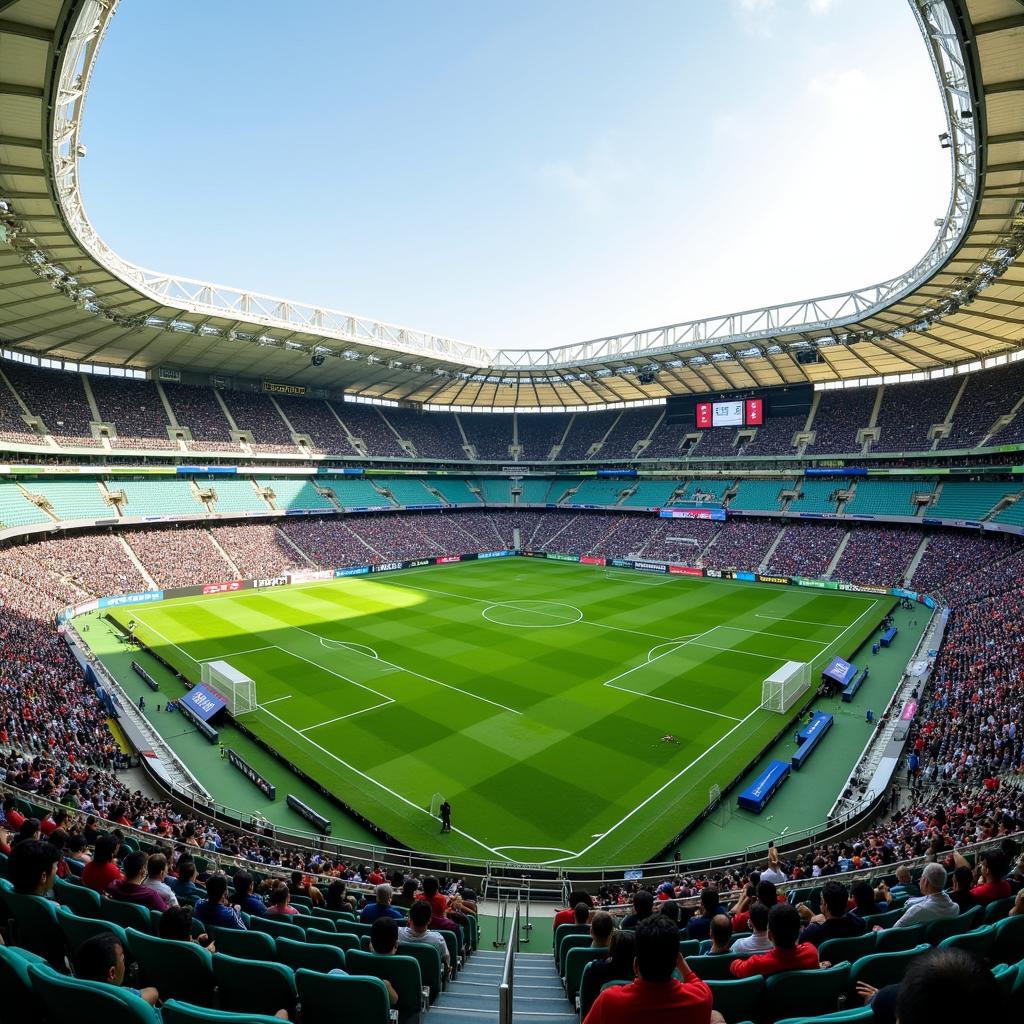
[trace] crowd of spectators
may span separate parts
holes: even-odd
[[[820,401],[811,424],[815,439],[806,447],[807,454],[834,453],[855,453],[861,450],[862,444],[857,440],[858,430],[868,427],[878,390],[875,386],[825,391],[821,393]]]
[[[862,526],[850,531],[849,539],[832,574],[834,579],[861,584],[881,586],[899,586],[903,584],[906,572],[921,542],[922,533],[916,528],[902,529],[898,527],[874,527]]]
[[[788,524],[778,545],[772,555],[769,566],[770,573],[781,575],[799,575],[813,577],[824,575],[847,531],[847,526],[837,524],[799,521]]]
[[[340,456],[352,456],[358,454],[341,424],[325,401],[283,395],[274,397],[296,432],[308,436],[316,453]]]
[[[110,439],[113,448],[154,449],[177,449],[177,442],[169,439],[167,417],[155,385],[152,381],[112,377],[92,376],[90,382],[101,420],[115,425],[117,437]]]
[[[213,537],[238,569],[243,578],[272,577],[288,572],[309,569],[309,565],[279,531],[275,525],[256,522],[237,523],[218,525],[211,528]]]
[[[920,381],[889,385],[885,387],[876,425],[879,429],[879,440],[872,445],[872,451],[917,451],[931,449],[933,441],[927,436],[932,425],[943,423],[953,400],[963,383],[963,377],[954,375],[933,381]]]
[[[519,461],[545,461],[549,459],[553,447],[560,443],[569,422],[569,415],[559,413],[527,413],[517,415],[517,433],[520,450]]]
[[[298,449],[285,422],[278,411],[271,396],[257,392],[223,391],[222,396],[234,420],[238,430],[247,431],[252,435],[254,452],[296,454]]]
[[[234,572],[220,550],[213,544],[209,532],[204,528],[164,526],[126,531],[124,537],[153,580],[162,588],[187,586],[212,581]]]
[[[147,589],[146,581],[128,556],[119,536],[112,533],[70,533],[66,535],[37,540],[14,549],[0,550],[0,564],[14,566],[20,564],[25,566],[30,580],[49,580],[54,587],[63,583],[76,592],[100,593],[104,594],[134,592]]]
[[[175,415],[177,425],[190,430],[191,438],[188,448],[198,451],[239,451],[239,445],[231,439],[230,425],[212,389],[163,382],[162,386]]]
[[[344,423],[353,438],[362,441],[368,455],[380,457],[408,457],[408,452],[401,447],[395,434],[382,417],[378,407],[351,402],[333,401],[329,404]]]
[[[618,411],[606,411],[588,413],[578,413],[573,417],[571,426],[558,454],[559,460],[585,460],[591,447],[600,442],[612,427],[619,415]],[[602,449],[601,455],[607,458]]]
[[[750,456],[769,456],[792,455],[796,450],[793,443],[794,435],[803,430],[806,422],[806,415],[797,415],[793,416],[768,416],[762,425],[757,428],[754,437],[743,446],[742,454]]]
[[[23,410],[14,397],[3,377],[0,375],[0,440],[20,444],[41,444],[43,440],[42,436],[31,432],[22,419]],[[0,366],[1,373],[4,367]]]
[[[380,411],[392,428],[400,436],[411,443],[419,457],[434,459],[464,460],[466,456],[460,431],[454,415],[450,413],[425,413],[409,409],[397,408],[385,408]]]
[[[755,571],[761,566],[769,550],[785,523],[777,519],[748,518],[744,519],[731,519],[718,525],[714,542],[705,552],[704,561],[716,568],[736,568]]]
[[[625,408],[611,431],[606,438],[603,445],[597,454],[597,459],[626,459],[632,455],[637,444],[647,439],[666,411],[663,406]]]
[[[457,415],[469,444],[474,447],[480,460],[508,461],[510,457],[509,449],[513,438],[513,414],[458,413]]]
[[[54,370],[40,370],[13,362],[4,362],[4,373],[32,414],[41,417],[47,430],[60,445],[96,447],[101,443],[92,435],[91,425],[93,418],[86,396],[81,376]]]
[[[941,449],[967,448],[981,443],[999,417],[1010,412],[1024,392],[1024,363],[1016,362],[992,370],[976,372],[970,375],[952,417],[952,429],[949,435],[941,440],[937,447]],[[1024,436],[1024,425],[1019,416],[1008,427],[997,435],[997,444],[1009,443]]]

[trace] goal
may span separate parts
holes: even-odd
[[[215,688],[226,700],[229,713],[235,718],[241,715],[255,711],[257,707],[256,690],[255,682],[225,661],[208,661],[201,664],[201,681]]]
[[[763,681],[761,705],[763,709],[777,713],[786,713],[810,687],[811,681],[810,663],[790,661],[786,663],[769,677]]]
[[[431,798],[430,813],[433,817],[439,817],[441,806],[444,801],[444,796],[440,793],[434,793]]]

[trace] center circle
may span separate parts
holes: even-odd
[[[583,612],[574,606],[551,601],[535,600],[520,600],[491,604],[480,613],[487,620],[494,623],[519,628],[547,628],[570,625],[583,620]]]

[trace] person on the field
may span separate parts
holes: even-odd
[[[441,833],[451,832],[451,806],[446,798],[440,807],[441,825]]]

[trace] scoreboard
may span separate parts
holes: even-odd
[[[699,430],[722,426],[759,426],[763,424],[763,400],[759,398],[740,399],[696,403],[696,425]]]

